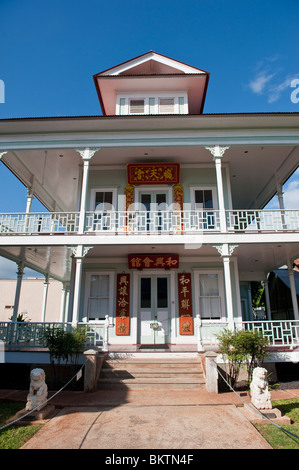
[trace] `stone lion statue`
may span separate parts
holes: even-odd
[[[29,392],[27,396],[26,410],[30,411],[34,409],[41,410],[45,405],[47,398],[48,392],[48,388],[45,382],[45,374],[44,369],[36,368],[31,371],[30,376],[30,385]]]
[[[252,381],[250,385],[251,401],[254,406],[258,409],[272,409],[271,394],[268,389],[267,371],[265,368],[257,367],[253,370],[253,376]]]

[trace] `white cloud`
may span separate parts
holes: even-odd
[[[253,78],[250,79],[247,86],[254,94],[264,95],[266,98],[269,104],[276,102],[281,96],[285,90],[289,89],[291,95],[292,90],[291,85],[291,81],[299,77],[298,73],[291,75],[290,73],[286,74],[282,68],[278,65],[279,55],[274,57],[266,58],[258,62],[254,68]]]
[[[273,78],[275,74],[272,74],[268,75],[264,72],[260,72],[254,79],[249,82],[249,87],[254,93],[261,94],[264,90],[267,83]]]
[[[297,170],[291,179],[291,181],[285,185],[284,190],[284,204],[286,209],[299,209],[299,170]]]

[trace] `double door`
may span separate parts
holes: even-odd
[[[145,191],[140,194],[140,201],[142,210],[141,213],[140,228],[144,231],[150,232],[154,232],[167,231],[169,228],[169,217],[167,209],[168,200],[167,196],[167,192],[161,191],[151,191],[145,192]]]
[[[147,344],[151,345],[160,344],[166,344],[170,342],[170,307],[169,284],[170,280],[168,275],[142,275],[139,279],[139,297],[138,301],[139,305],[139,344]]]

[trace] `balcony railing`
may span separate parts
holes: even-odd
[[[0,341],[3,341],[7,350],[21,350],[37,348],[46,348],[45,335],[45,331],[49,330],[62,329],[66,331],[71,331],[74,327],[69,323],[44,323],[22,322],[0,322]],[[292,350],[299,347],[299,320],[284,320],[270,321],[267,320],[263,321],[252,321],[236,323],[235,329],[259,330],[268,339],[270,348],[280,348]],[[85,328],[87,337],[86,347],[93,345],[101,347],[105,350],[108,350],[109,336],[109,327],[114,326],[113,324],[109,324],[109,319],[107,316],[106,319],[95,323],[79,323],[78,326]],[[195,340],[199,342],[204,346],[213,346],[217,347],[217,339],[216,335],[223,329],[228,327],[227,323],[202,322],[197,317]]]
[[[252,321],[242,322],[242,324],[236,325],[236,327],[243,328],[247,330],[256,330],[262,333],[264,337],[267,337],[269,341],[269,345],[273,347],[282,347],[292,349],[299,346],[299,320],[282,320],[270,321],[266,320],[264,321]]]
[[[84,233],[109,234],[130,234],[135,235],[152,233],[159,234],[184,234],[221,232],[220,212],[216,210],[206,210],[158,211],[106,211],[86,212]],[[53,213],[20,213],[0,214],[0,234],[74,234],[78,233],[80,212]],[[226,215],[227,231],[237,233],[292,231],[299,231],[299,210],[227,210]]]
[[[246,232],[291,231],[299,231],[299,210],[232,210],[226,211],[227,217],[227,230],[235,232]]]
[[[158,233],[184,233],[208,231],[220,231],[220,220],[219,211],[214,210],[208,211],[158,211],[133,211],[129,212],[125,211],[89,212],[86,215],[86,220],[85,231],[98,233],[113,232],[131,234]]]
[[[20,213],[0,214],[0,234],[28,234],[51,233],[77,233],[79,221],[79,213],[75,212],[61,213],[52,212],[50,213]]]
[[[21,349],[46,348],[45,332],[49,330],[52,331],[59,329],[66,331],[72,331],[74,328],[71,323],[61,323],[55,322],[47,323],[25,322],[0,322],[0,341],[3,341],[8,349]],[[96,345],[103,346],[105,341],[105,319],[95,324],[87,323],[79,323],[78,326],[85,329],[87,339],[86,346]]]

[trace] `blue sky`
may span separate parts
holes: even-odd
[[[101,114],[92,75],[131,58],[152,50],[210,72],[210,79],[204,113],[241,112],[299,112],[299,103],[291,102],[291,81],[299,78],[298,48],[299,0],[274,1],[266,0],[111,0],[0,0],[0,80],[5,87],[3,101],[0,94],[0,118],[53,116],[96,115]],[[24,211],[26,206],[26,190],[0,163],[0,212],[11,212]],[[299,175],[297,171],[285,189],[287,206],[293,206],[299,194]],[[32,211],[41,210],[41,206],[34,200]]]

